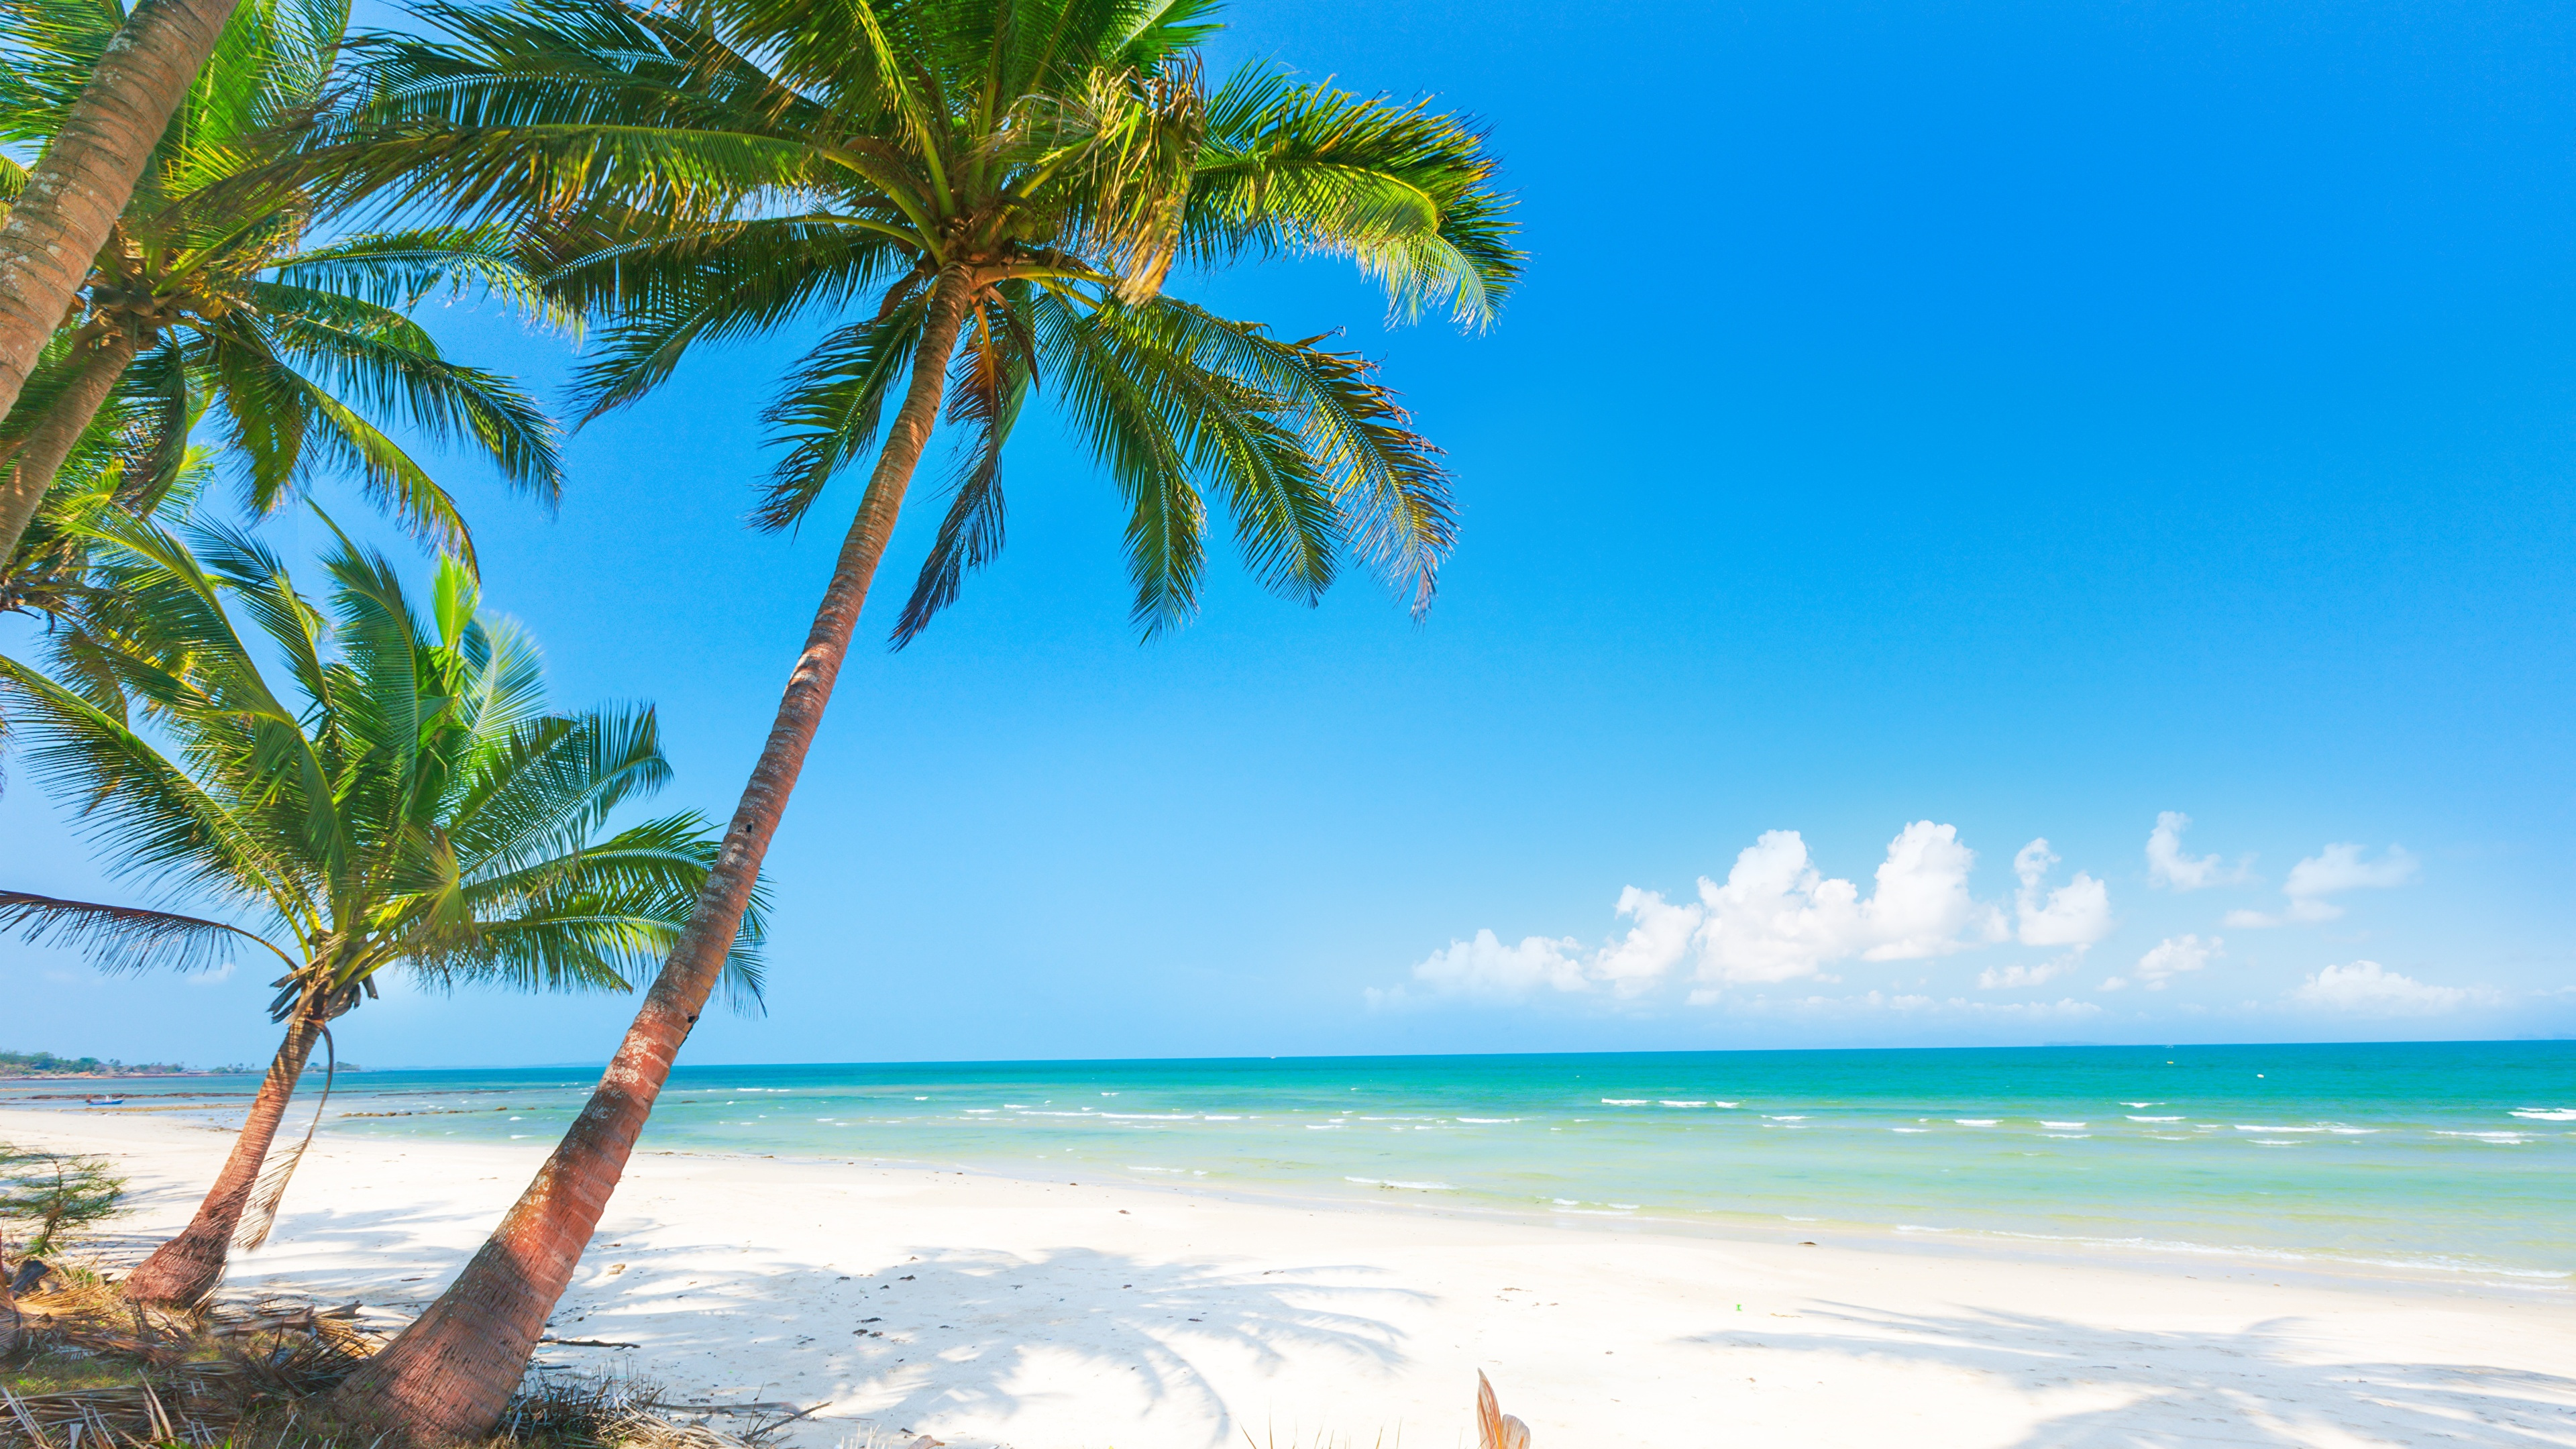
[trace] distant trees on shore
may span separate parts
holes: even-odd
[[[104,1059],[88,1056],[72,1058],[45,1052],[0,1051],[0,1079],[65,1076],[150,1076],[192,1074],[195,1070],[176,1063],[147,1063],[129,1064],[116,1059]],[[247,1070],[239,1065],[212,1069],[216,1073]]]

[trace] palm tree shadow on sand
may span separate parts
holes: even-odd
[[[2300,1336],[2298,1318],[2273,1319],[2234,1333],[2116,1331],[2056,1318],[1985,1311],[1929,1316],[1887,1313],[1851,1305],[1818,1305],[1801,1316],[1836,1321],[1840,1330],[1819,1332],[1721,1332],[1694,1337],[1695,1343],[1903,1361],[1989,1375],[2033,1399],[2085,1387],[2125,1392],[2123,1403],[2049,1415],[2016,1441],[2010,1449],[2164,1449],[2168,1446],[2307,1446],[2336,1443],[2449,1443],[2559,1449],[2576,1441],[2576,1377],[2470,1363],[2373,1362],[2335,1356]]]
[[[766,1265],[730,1275],[710,1271],[702,1255],[691,1266],[657,1270],[645,1253],[613,1277],[604,1262],[586,1263],[552,1323],[553,1335],[632,1345],[641,1362],[678,1383],[714,1383],[736,1395],[818,1409],[801,1441],[837,1442],[861,1427],[939,1432],[941,1426],[994,1426],[1054,1404],[1072,1408],[1077,1382],[1084,1402],[1152,1420],[1162,1441],[1226,1442],[1241,1435],[1203,1365],[1212,1356],[1265,1371],[1319,1355],[1383,1374],[1405,1362],[1401,1333],[1370,1307],[1423,1295],[1364,1281],[1375,1269],[1331,1266],[1258,1272],[1205,1261],[1154,1262],[1089,1248],[1067,1247],[1034,1254],[923,1248],[874,1273]],[[757,1364],[726,1383],[716,1367],[726,1362]],[[557,1365],[585,1366],[577,1356],[549,1353]]]

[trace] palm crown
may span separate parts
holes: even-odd
[[[237,11],[213,57],[170,123],[90,274],[79,312],[0,429],[0,445],[23,446],[101,353],[125,378],[89,440],[123,453],[122,501],[148,513],[176,477],[193,427],[209,412],[253,510],[266,513],[294,495],[324,467],[350,478],[413,532],[472,564],[471,538],[451,496],[385,428],[399,422],[437,441],[466,441],[507,480],[552,502],[561,484],[552,424],[508,379],[450,360],[406,311],[436,289],[484,288],[533,302],[503,238],[489,231],[432,225],[313,241],[337,219],[315,191],[267,184],[325,97],[349,16],[346,0],[249,0]],[[123,0],[14,0],[8,50],[0,56],[0,141],[41,145],[68,114],[102,50],[125,20]]]
[[[196,529],[194,550],[152,525],[110,513],[95,525],[96,560],[121,607],[113,626],[85,630],[50,679],[20,661],[0,657],[0,686],[29,768],[70,804],[119,872],[231,920],[0,892],[0,925],[77,947],[106,968],[213,966],[255,942],[284,963],[273,1015],[304,1009],[333,1017],[374,992],[376,974],[399,963],[433,986],[483,979],[525,989],[626,989],[631,969],[657,961],[686,920],[716,848],[699,816],[675,813],[608,832],[611,812],[656,790],[669,776],[649,708],[547,713],[536,647],[509,621],[477,615],[474,581],[453,559],[442,562],[430,611],[416,610],[384,558],[344,544],[327,560],[333,588],[327,613],[302,597],[265,547],[235,530]],[[727,978],[740,1001],[757,1000],[760,923],[755,913],[732,951]],[[283,662],[293,685],[275,688],[259,660],[263,651]]]
[[[768,417],[784,450],[756,513],[770,527],[796,523],[833,475],[868,454],[887,400],[935,339],[956,338],[946,413],[965,432],[947,513],[895,632],[908,641],[1002,543],[1001,449],[1031,392],[1049,387],[1126,498],[1135,616],[1149,632],[1186,617],[1201,586],[1207,491],[1222,498],[1254,573],[1278,592],[1311,601],[1356,553],[1426,604],[1454,525],[1438,457],[1361,358],[1225,318],[1161,291],[1171,267],[1275,250],[1348,256],[1383,281],[1399,315],[1445,300],[1463,322],[1482,323],[1518,273],[1481,138],[1450,118],[1247,69],[1210,91],[1189,52],[1214,25],[1204,0],[962,0],[814,7],[777,0],[672,11],[605,0],[529,0],[504,10],[433,1],[417,13],[453,39],[379,38],[366,46],[364,99],[334,119],[315,158],[392,209],[444,206],[450,218],[512,222],[550,298],[609,324],[579,380],[588,417],[641,397],[696,344],[741,338],[819,313],[849,314],[793,370]]]

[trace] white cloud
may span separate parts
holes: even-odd
[[[2035,964],[2017,964],[2001,968],[1987,968],[1980,973],[1977,984],[1982,991],[2037,986],[2063,973],[2074,964],[2074,957]]]
[[[1659,894],[1630,885],[1622,890],[1616,912],[1637,922],[1622,942],[1604,948],[1595,958],[1591,974],[1610,985],[1617,996],[1632,996],[1651,989],[1684,957],[1702,918],[1702,908],[1695,904],[1672,905]]]
[[[2048,868],[2059,861],[2044,837],[2031,842],[2015,855],[2014,866],[2019,882],[2016,903],[2019,924],[2018,937],[2023,944],[2038,946],[2071,946],[2079,954],[2111,933],[2113,922],[2106,884],[2079,870],[2070,883],[2041,894]]]
[[[1769,831],[1741,853],[1723,885],[1703,878],[1698,886],[1705,915],[1694,942],[1700,951],[1698,980],[1715,985],[1778,982],[1814,974],[1826,963],[1856,955],[1872,962],[1940,956],[2007,937],[2008,929],[1999,910],[1973,901],[1965,884],[1976,854],[1958,841],[1955,827],[1920,821],[1910,824],[1891,842],[1866,900],[1849,879],[1821,877],[1797,831]]]
[[[214,986],[229,980],[236,972],[236,963],[227,962],[219,968],[193,975],[187,978],[189,984],[199,986]]]
[[[2332,843],[2317,856],[2300,860],[2293,868],[2282,889],[2289,907],[2279,916],[2248,910],[2230,911],[2223,923],[2236,928],[2265,928],[2294,923],[2319,923],[2339,918],[2345,910],[2325,897],[2356,889],[2387,889],[2411,883],[2419,873],[2419,861],[2401,847],[2392,844],[2378,861],[2363,860],[2363,846],[2351,843]]]
[[[2163,990],[2175,976],[2204,969],[2213,958],[2223,954],[2223,940],[2214,936],[2205,942],[2194,933],[2165,939],[2141,956],[2134,971],[2134,977],[2149,990]]]
[[[2357,960],[2347,965],[2329,965],[2310,975],[2290,996],[2301,1005],[2342,1012],[2377,1015],[2422,1015],[2446,1012],[2486,993],[2457,988],[2428,985],[2369,960]]]
[[[2250,877],[2250,857],[2231,868],[2216,854],[2200,857],[2185,856],[2181,848],[2181,836],[2191,823],[2188,815],[2174,811],[2161,812],[2145,846],[2150,883],[2182,892],[2241,882]]]
[[[1531,936],[1514,945],[1504,945],[1491,929],[1480,930],[1472,940],[1456,941],[1413,967],[1412,979],[1437,995],[1496,1000],[1514,999],[1544,988],[1564,992],[1583,990],[1587,984],[1574,955],[1578,942]],[[1402,987],[1395,992],[1370,991],[1371,1004],[1392,1004],[1402,1001]]]

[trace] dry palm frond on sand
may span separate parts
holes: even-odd
[[[386,1441],[378,1427],[322,1417],[318,1400],[382,1345],[383,1338],[355,1324],[356,1304],[336,1308],[279,1299],[192,1314],[140,1309],[95,1275],[80,1274],[52,1290],[18,1299],[23,1325],[15,1347],[0,1355],[0,1449],[120,1449],[188,1445],[209,1449],[370,1449]],[[514,1398],[487,1449],[767,1449],[793,1414],[758,1412],[723,1431],[683,1418],[691,1409],[665,1403],[657,1386],[632,1378],[539,1374]]]
[[[1478,1374],[1477,1411],[1480,1449],[1531,1449],[1532,1437],[1526,1425],[1516,1417],[1501,1413],[1495,1392],[1481,1369]]]

